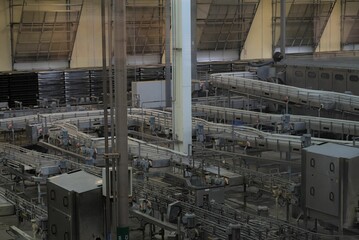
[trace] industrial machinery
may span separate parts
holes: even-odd
[[[323,226],[346,231],[356,231],[359,225],[358,180],[354,172],[358,167],[359,149],[348,146],[354,145],[359,128],[359,122],[345,119],[336,119],[320,116],[321,111],[334,112],[344,110],[353,114],[358,111],[359,101],[357,96],[347,94],[326,92],[283,85],[274,75],[270,82],[259,81],[254,73],[222,73],[211,76],[211,94],[195,99],[193,107],[191,156],[172,150],[177,139],[172,139],[172,110],[145,109],[153,104],[143,98],[136,98],[132,100],[141,100],[141,108],[130,107],[127,112],[129,135],[128,139],[129,173],[131,214],[139,220],[140,230],[144,233],[149,225],[151,237],[191,239],[244,239],[248,240],[267,239],[331,239],[315,233],[304,227],[302,219],[310,226],[315,218]],[[43,195],[40,184],[50,177],[47,184],[48,212],[36,208],[37,222],[49,218],[49,225],[40,229],[48,233],[49,239],[90,239],[103,238],[103,201],[106,196],[104,158],[115,159],[118,155],[105,153],[104,120],[104,111],[87,109],[81,103],[89,102],[85,96],[75,99],[84,111],[75,111],[69,107],[49,106],[40,101],[41,108],[37,111],[5,111],[0,122],[0,132],[26,131],[30,143],[46,147],[50,153],[63,155],[40,154],[7,144],[0,145],[0,156],[6,165],[3,170],[18,178],[39,182],[38,200]],[[313,109],[318,116],[293,115],[288,105]],[[19,197],[7,190],[3,193],[16,205]],[[107,145],[110,153],[116,137]],[[71,169],[83,169],[83,171],[67,172]],[[66,101],[74,98],[67,94]],[[289,214],[301,208],[298,212]]]
[[[48,240],[67,239],[67,240],[88,239],[92,239],[94,240],[103,239],[103,234],[104,230],[103,225],[103,199],[101,189],[102,183],[102,179],[92,175],[83,171],[75,171],[49,178],[47,185],[48,213]]]
[[[344,229],[356,229],[356,232],[359,232],[357,221],[357,214],[356,210],[359,200],[359,176],[357,172],[359,168],[359,148],[329,143],[308,147],[303,149],[302,160],[302,205],[305,216],[317,219],[338,229],[342,233]]]

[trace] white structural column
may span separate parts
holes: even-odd
[[[172,70],[173,78],[173,105],[172,103],[174,117],[173,124],[173,138],[179,142],[175,144],[175,150],[191,155],[191,151],[189,151],[192,143],[192,124],[191,101],[191,84],[192,78],[191,69],[192,65],[191,52],[192,43],[191,38],[191,0],[172,0],[172,23],[173,45],[172,43],[173,51],[173,72]]]

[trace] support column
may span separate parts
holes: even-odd
[[[116,179],[117,187],[115,195],[117,210],[116,214],[117,216],[117,239],[125,240],[129,239],[129,223],[128,188],[128,144],[127,133],[128,135],[127,126],[127,81],[126,60],[127,56],[126,47],[126,0],[115,0],[114,3],[115,11],[114,36],[115,40],[114,45],[115,77],[116,117],[116,150],[120,155],[120,156],[116,164]]]
[[[175,144],[175,150],[182,152],[189,155],[191,154],[190,147],[192,143],[192,124],[191,101],[191,91],[192,69],[192,56],[191,51],[192,47],[191,28],[191,0],[172,0],[172,13],[173,55],[173,110],[173,138],[179,142]]]
[[[106,14],[105,10],[106,4],[105,0],[101,0],[101,22],[102,44],[102,70],[103,92],[103,98],[104,120],[104,127],[105,149],[105,153],[107,154],[109,149],[108,142],[108,115],[107,111],[108,103],[108,84],[106,60],[106,24],[105,20]],[[106,239],[110,239],[111,225],[111,214],[110,209],[111,205],[110,200],[110,191],[109,184],[110,186],[109,177],[109,162],[108,158],[105,158],[106,184],[106,208],[105,214],[106,216],[105,221],[105,233]]]
[[[166,8],[165,15],[166,13],[165,30],[165,70],[166,90],[166,107],[171,107],[171,56],[171,6],[171,1],[173,0],[166,0],[165,5],[166,3],[165,10]]]
[[[191,0],[191,44],[192,42],[191,49],[191,57],[192,69],[191,67],[192,75],[192,80],[197,80],[197,35],[197,0]]]
[[[285,58],[286,42],[286,0],[281,0],[280,8],[281,16],[281,31],[280,29],[281,37],[281,45],[280,43],[281,48],[281,52],[284,58]]]

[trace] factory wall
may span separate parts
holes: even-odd
[[[96,0],[85,0],[79,26],[74,48],[70,65],[71,68],[90,67],[100,67],[102,63],[101,34],[101,20],[100,1]],[[252,25],[242,51],[240,54],[241,59],[255,59],[270,58],[272,54],[272,6],[271,1],[261,1]],[[0,63],[0,71],[12,71],[11,54],[10,32],[9,19],[9,10],[8,1],[0,1],[0,50],[1,54]],[[325,29],[321,41],[315,52],[336,51],[340,51],[340,39],[341,1],[337,1],[336,5]],[[197,12],[198,16],[203,17],[208,14],[208,6],[204,5],[199,8]],[[223,53],[222,58],[228,57],[235,57],[232,53]],[[199,58],[204,57],[208,57],[206,53],[199,53]],[[47,63],[41,63],[44,69],[49,68]],[[197,35],[197,41],[201,34],[201,30]],[[137,62],[137,58],[131,60],[131,62]],[[291,4],[287,4],[288,12]]]
[[[260,59],[271,58],[272,54],[272,10],[271,12],[272,5],[271,1],[261,1],[258,7],[256,15],[253,21],[252,26],[250,30],[247,38],[241,53],[241,59],[245,60],[248,59]]]
[[[336,51],[340,51],[341,45],[340,47],[341,41],[341,29],[340,31],[341,23],[341,0],[338,0],[335,5],[333,9],[332,13],[325,28],[319,44],[316,50],[316,52]]]
[[[0,71],[12,71],[11,54],[10,30],[9,21],[10,23],[9,8],[8,1],[0,1],[0,51],[1,55],[0,60]]]
[[[85,0],[83,7],[78,30],[73,51],[70,67],[72,68],[89,67],[98,67],[102,66],[102,47],[101,40],[102,42],[101,23],[101,1],[95,0]],[[107,20],[106,22],[106,29],[107,27]]]
[[[88,67],[95,67],[102,66],[101,29],[101,14],[100,1],[96,0],[85,0],[74,47],[70,66],[71,68]],[[0,71],[12,71],[11,54],[10,29],[9,23],[10,21],[8,1],[0,1],[0,50],[1,54],[0,63]],[[42,67],[37,64],[28,63],[23,66],[17,67],[20,69],[28,67],[29,69],[36,68],[48,69],[50,65],[44,62],[41,62]]]

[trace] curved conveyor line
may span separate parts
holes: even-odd
[[[219,119],[230,120],[230,121],[238,119],[245,122],[250,124],[265,123],[272,123],[273,125],[282,121],[281,119],[283,115],[279,114],[273,114],[257,112],[250,111],[231,108],[227,108],[207,105],[201,105],[197,104],[192,106],[192,112],[198,112],[205,113],[212,117]],[[290,122],[304,122],[306,125],[306,129],[313,131],[329,132],[339,134],[359,136],[359,121],[354,121],[335,119],[318,117],[299,115],[290,115]]]
[[[359,113],[359,96],[326,91],[312,90],[290,86],[250,79],[241,77],[239,73],[219,73],[217,74],[212,74],[210,77],[211,82],[216,86],[221,88],[228,89],[234,92],[238,92],[248,94],[270,98],[283,101],[287,99],[291,102],[321,108],[352,112],[353,113]]]
[[[267,133],[251,127],[241,126],[235,126],[227,124],[215,123],[209,122],[205,120],[197,118],[192,118],[192,131],[194,132],[198,124],[203,125],[205,132],[205,134],[215,136],[215,138],[221,138],[231,140],[246,142],[250,142],[251,146],[254,147],[276,151],[289,152],[300,152],[302,148],[302,143],[301,136]],[[128,114],[128,119],[141,124],[149,124],[150,117],[155,117],[155,125],[161,127],[161,129],[167,129],[171,124],[171,114],[167,112],[159,110],[145,110],[142,115],[138,114]],[[72,124],[78,123],[79,119],[75,119],[68,119],[59,121],[54,125],[62,125],[67,124],[69,129],[74,128],[74,136],[80,137],[80,134],[83,142],[90,146],[96,146],[91,143],[91,137],[86,134],[80,132],[77,127]],[[319,138],[312,138],[311,140],[312,144],[320,144],[324,142],[330,142],[340,144],[353,145],[352,141],[346,141],[329,139]],[[90,121],[83,117],[82,121]]]
[[[254,128],[224,124],[212,123],[201,119],[193,118],[193,128],[194,130],[198,123],[203,125],[207,134],[215,134],[220,137],[234,140],[245,141],[249,141],[251,145],[259,148],[268,149],[276,151],[293,152],[300,152],[301,146],[301,141],[300,136],[296,136],[275,134],[260,131]],[[42,117],[36,115],[32,115],[27,117],[22,117],[7,119],[1,119],[0,123],[2,123],[0,130],[10,121],[14,125],[22,125],[25,129],[26,123],[46,117],[48,126],[50,126],[56,122],[61,123],[83,124],[82,126],[90,125],[90,123],[97,123],[98,121],[102,122],[103,115],[101,110],[95,110],[97,111],[70,112],[66,113],[46,114],[41,115]],[[164,129],[171,128],[171,113],[159,110],[132,108],[128,109],[129,120],[136,121],[148,125],[150,116],[155,118],[155,125],[160,126]],[[318,138],[312,138],[312,143],[317,144],[325,142],[332,142],[342,144],[351,144],[353,142]]]
[[[15,129],[25,129],[27,124],[43,122],[45,125],[45,119],[48,126],[57,121],[62,120],[76,124],[80,129],[89,128],[96,124],[103,124],[103,110],[93,110],[89,111],[80,111],[59,113],[32,115],[24,116],[4,119],[0,119],[0,131],[4,131],[8,130],[9,123]],[[242,121],[254,124],[260,122],[269,123],[280,123],[282,115],[255,112],[244,110],[196,104],[192,106],[193,112],[203,112],[210,115],[227,120],[233,120],[239,117]],[[359,122],[355,121],[315,117],[300,115],[290,115],[291,122],[305,122],[306,128],[313,131],[330,132],[340,134],[359,136]],[[158,111],[158,110],[131,108],[127,112],[132,115],[139,115],[138,119],[142,119],[144,115],[154,116],[158,118],[164,113]],[[168,129],[173,124],[167,120],[166,125]]]

